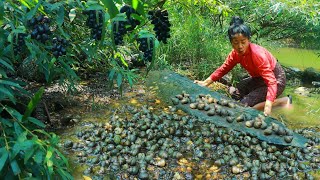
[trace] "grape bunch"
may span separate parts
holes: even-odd
[[[126,21],[113,21],[112,26],[112,30],[113,32],[115,45],[122,45],[123,43],[123,37],[127,32],[126,26],[128,22]]]
[[[125,13],[127,18],[128,24],[129,25],[130,25],[127,29],[128,31],[132,31],[137,25],[140,25],[140,21],[135,19],[132,16],[131,18],[131,14],[133,14],[134,13],[139,15],[135,10],[135,9],[128,5],[124,5],[120,10],[120,13]]]
[[[102,36],[103,24],[104,20],[103,19],[103,11],[101,10],[87,10],[83,12],[86,15],[88,15],[87,22],[86,20],[86,24],[90,29],[91,27],[91,37],[96,40],[101,40]]]
[[[25,45],[25,37],[28,35],[25,33],[18,33],[14,35],[13,42],[13,50],[15,55],[18,55],[21,51],[22,53],[23,48]]]
[[[50,20],[47,16],[40,15],[36,17],[33,17],[29,22],[29,24],[33,29],[31,33],[31,38],[41,42],[44,43],[49,39],[49,36],[51,33],[49,26]]]
[[[144,61],[147,62],[151,62],[152,60],[154,44],[154,39],[152,38],[138,38],[138,40],[137,40],[139,44],[139,50],[143,52]]]
[[[57,58],[63,55],[66,55],[66,49],[68,45],[68,41],[65,39],[58,37],[56,39],[56,37],[52,39],[53,45],[51,50],[53,55],[53,56]]]
[[[154,30],[156,34],[156,38],[166,44],[167,43],[167,39],[170,38],[170,27],[171,25],[169,21],[168,14],[167,10],[163,10],[157,9],[159,10],[149,11],[148,14],[151,20],[151,22],[154,26],[153,30]]]

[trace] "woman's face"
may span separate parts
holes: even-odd
[[[232,46],[236,51],[239,55],[243,55],[245,53],[249,46],[249,41],[250,43],[249,39],[241,34],[237,34],[232,38],[231,42]]]

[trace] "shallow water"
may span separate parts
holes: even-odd
[[[273,48],[275,49],[270,48],[270,52],[278,59],[280,63],[286,66],[296,67],[300,69],[301,70],[303,70],[309,67],[312,67],[319,71],[320,71],[320,59],[319,54],[318,56],[319,51],[303,49],[295,48],[289,48],[285,47],[287,48]]]

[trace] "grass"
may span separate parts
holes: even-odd
[[[318,94],[311,94],[308,96],[304,96],[294,93],[295,87],[289,87],[284,91],[283,95],[287,95],[288,94],[292,95],[293,99],[293,105],[292,109],[275,109],[272,114],[272,116],[279,120],[284,122],[287,126],[293,129],[297,129],[309,127],[320,127],[320,95]]]
[[[303,70],[309,67],[313,67],[314,68],[318,71],[320,71],[320,58],[317,53],[319,53],[319,51],[309,50],[305,49],[291,48],[279,48],[275,49],[269,49],[272,54],[278,59],[280,63],[286,66],[290,66],[300,68],[298,69]]]

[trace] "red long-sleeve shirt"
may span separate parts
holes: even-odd
[[[267,92],[266,99],[273,102],[276,97],[277,91],[277,81],[273,72],[274,69],[277,62],[276,58],[268,51],[264,48],[256,44],[250,43],[248,48],[244,54],[240,55],[233,49],[229,54],[226,59],[224,63],[210,75],[211,80],[216,81],[218,80],[231,70],[236,64],[240,63],[243,68],[245,68],[252,77],[262,77],[268,88]]]

